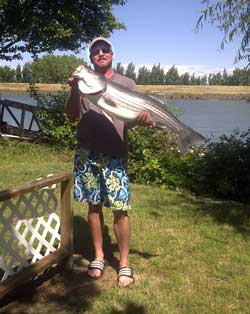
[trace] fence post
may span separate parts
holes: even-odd
[[[73,257],[73,238],[72,223],[73,225],[72,217],[73,213],[71,211],[71,193],[72,181],[73,180],[69,179],[67,180],[62,182],[61,185],[61,247],[65,250],[66,250],[69,255],[69,256],[65,262],[65,263],[64,267],[65,271],[72,269]]]
[[[4,111],[4,104],[2,103],[0,103],[1,107],[0,116],[0,125],[3,121]]]
[[[23,104],[22,106],[21,111],[21,115],[20,130],[20,134],[19,134],[21,137],[24,133],[24,129],[25,115],[25,109]]]

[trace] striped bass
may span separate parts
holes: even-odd
[[[202,135],[187,126],[176,118],[167,108],[167,106],[156,99],[146,94],[126,88],[108,79],[83,65],[81,64],[71,76],[78,79],[78,86],[80,94],[87,98],[91,102],[108,114],[113,115],[124,121],[133,121],[143,112],[149,112],[153,123],[154,121],[157,127],[161,129],[168,129],[174,133],[179,147],[180,153],[184,153],[197,142],[204,141],[205,139]]]

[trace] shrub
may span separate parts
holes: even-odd
[[[72,149],[76,146],[76,124],[70,124],[68,119],[64,111],[65,103],[69,95],[65,85],[57,94],[51,94],[45,95],[39,94],[36,88],[35,84],[30,84],[30,94],[37,102],[38,109],[37,113],[37,117],[39,121],[43,131],[47,135],[45,140],[49,143],[61,148],[68,147]]]
[[[235,131],[231,136],[222,135],[217,142],[209,142],[204,146],[199,146],[182,156],[178,154],[176,145],[169,135],[155,130],[143,128],[137,128],[129,132],[129,166],[130,177],[132,181],[140,183],[158,185],[162,187],[177,188],[185,188],[200,195],[204,195],[209,196],[240,201],[250,201],[250,130],[240,133]]]
[[[198,170],[195,176],[197,179],[199,184],[193,185],[193,189],[200,193],[213,195],[219,197],[242,201],[250,201],[250,129],[246,132],[241,132],[235,131],[232,135],[228,136],[225,135],[221,136],[218,142],[209,142],[206,149],[206,154],[198,160]]]
[[[129,131],[129,171],[131,180],[138,183],[155,184],[165,187],[172,187],[177,185],[176,179],[170,171],[171,160],[178,156],[177,147],[171,135],[167,132],[163,132],[156,129],[152,129],[143,127],[137,127]]]

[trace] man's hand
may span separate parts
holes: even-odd
[[[151,117],[149,112],[144,112],[140,113],[140,114],[137,119],[137,123],[140,125],[147,126],[152,128],[156,127],[156,123],[151,120]]]
[[[65,105],[65,112],[68,117],[69,121],[73,123],[77,121],[79,117],[81,103],[80,105],[80,97],[78,89],[78,79],[76,78],[70,77],[67,82],[71,88],[70,95]]]
[[[148,112],[141,112],[137,118],[137,119],[126,123],[127,128],[132,128],[138,125],[146,126],[151,128],[155,128],[156,127],[156,123],[151,120],[150,113]]]
[[[67,82],[68,82],[69,86],[73,89],[77,89],[78,87],[78,79],[76,78],[70,77]]]

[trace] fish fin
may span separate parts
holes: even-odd
[[[102,96],[106,103],[110,106],[117,108],[117,105],[116,104],[110,97],[106,96],[103,94]]]
[[[78,89],[81,95],[82,94],[83,96],[90,95],[96,95],[105,92],[107,85],[103,84],[103,86],[92,86],[88,85],[81,79],[79,79],[78,84]]]
[[[197,132],[192,129],[188,127],[184,129],[183,130],[183,131],[178,134],[177,134],[176,138],[178,146],[179,146],[180,154],[182,155],[186,153],[189,149],[193,147],[195,143],[202,142],[206,140],[206,138]]]
[[[161,95],[163,94],[150,94],[147,96],[154,100],[156,100],[156,101],[161,103],[162,105],[167,106],[168,106],[167,103],[166,99],[165,94]]]

